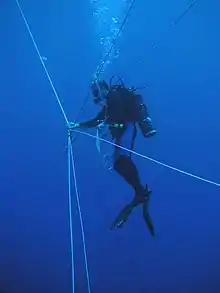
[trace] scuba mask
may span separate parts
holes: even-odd
[[[92,83],[91,88],[92,93],[94,98],[93,99],[95,104],[97,104],[104,100],[109,92],[109,90],[110,90],[108,85],[103,79],[102,81],[94,82]]]

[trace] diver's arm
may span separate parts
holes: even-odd
[[[70,123],[70,128],[90,128],[97,127],[105,118],[105,109],[103,108],[98,114],[96,117],[90,120],[84,122],[78,123]]]
[[[91,128],[96,127],[100,124],[99,120],[96,119],[98,118],[94,118],[92,119],[84,122],[78,123],[77,127],[78,125],[78,128]]]

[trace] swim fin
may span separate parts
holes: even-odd
[[[111,230],[115,228],[121,228],[127,220],[134,207],[132,204],[129,204],[125,206],[121,211],[116,219],[112,224],[110,227]]]
[[[155,235],[155,231],[154,226],[149,213],[148,209],[150,197],[151,191],[148,193],[148,197],[147,200],[143,203],[142,210],[143,217],[148,228],[152,237],[156,236]]]
[[[115,228],[121,228],[125,223],[128,219],[129,216],[134,208],[141,204],[142,204],[142,211],[143,217],[147,226],[149,230],[151,235],[154,237],[155,235],[154,227],[149,213],[148,210],[150,195],[152,191],[148,189],[147,184],[145,189],[146,193],[145,201],[140,201],[139,198],[137,202],[137,197],[135,197],[131,203],[126,205],[121,211],[116,219],[112,224],[110,227],[111,230]]]

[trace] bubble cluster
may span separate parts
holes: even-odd
[[[113,43],[116,37],[120,37],[122,32],[119,33],[122,22],[129,4],[130,4],[130,0],[118,1],[120,0],[90,0],[93,7],[93,15],[95,23],[95,28],[96,36],[98,36],[100,44],[103,47],[101,60],[102,60],[96,70],[96,72],[100,71],[101,75],[105,70],[108,65],[115,59],[119,57],[120,51],[116,44],[114,42],[114,47],[112,48]],[[111,49],[110,55],[108,54]],[[108,55],[108,58],[105,57]]]

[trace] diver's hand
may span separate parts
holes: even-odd
[[[70,130],[71,130],[75,129],[80,128],[80,124],[78,123],[73,122],[69,122],[68,121],[67,126],[69,129]]]

